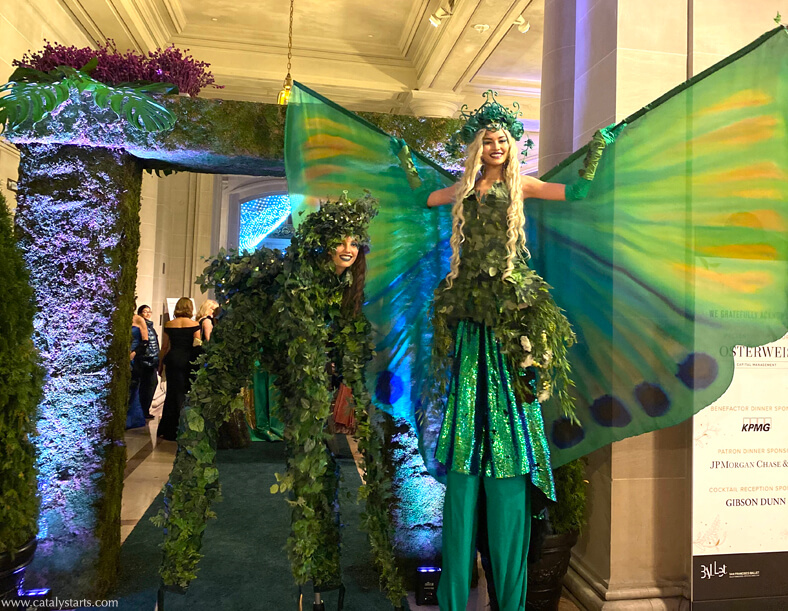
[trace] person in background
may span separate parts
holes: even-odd
[[[129,397],[127,413],[126,429],[135,428],[145,426],[145,418],[140,403],[140,369],[139,365],[141,356],[146,351],[148,340],[148,330],[144,320],[141,316],[135,314],[133,317],[132,330],[132,337],[130,351],[130,362],[131,374],[129,388]]]
[[[170,441],[176,441],[180,414],[191,385],[192,362],[194,353],[194,342],[200,338],[200,327],[193,319],[193,305],[190,298],[182,297],[177,301],[174,313],[175,317],[164,325],[161,350],[159,357],[159,375],[166,370],[167,388],[162,415],[157,432],[158,436]]]
[[[152,319],[152,311],[149,305],[141,305],[136,313],[143,318],[147,327],[148,341],[146,351],[137,357],[139,362],[139,395],[141,407],[146,419],[154,418],[149,412],[158,382],[157,370],[158,370],[160,348],[157,334]]]
[[[198,312],[197,319],[200,326],[200,338],[203,343],[209,341],[214,325],[214,314],[219,307],[217,302],[208,298],[201,306]]]

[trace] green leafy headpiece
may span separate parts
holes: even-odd
[[[521,115],[519,103],[514,102],[512,110],[506,108],[496,101],[498,93],[492,90],[488,90],[483,94],[486,100],[476,111],[469,112],[466,104],[460,110],[460,118],[466,120],[465,125],[452,138],[449,148],[455,152],[459,150],[461,143],[466,145],[472,142],[480,130],[496,131],[500,129],[506,129],[516,141],[520,140],[524,133],[524,128],[517,118]],[[534,146],[533,141],[528,137],[523,147],[526,154],[528,149]]]
[[[338,246],[346,236],[356,237],[362,246],[368,247],[370,241],[368,231],[369,224],[378,211],[378,200],[368,192],[358,199],[350,200],[345,191],[338,201],[329,201],[321,202],[319,210],[309,214],[300,224],[295,235],[295,240],[300,242],[305,250],[310,250],[314,252],[326,252]]]

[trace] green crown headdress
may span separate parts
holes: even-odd
[[[464,126],[453,136],[449,148],[451,153],[459,150],[461,143],[466,145],[472,142],[480,129],[495,131],[502,129],[506,129],[516,141],[520,140],[524,133],[524,128],[517,118],[521,115],[519,103],[515,101],[513,105],[513,110],[508,109],[496,101],[498,93],[492,90],[488,90],[483,94],[486,99],[482,106],[472,112],[468,112],[466,104],[460,110],[460,118],[466,120]],[[528,150],[534,146],[533,140],[527,138],[522,150],[526,155]]]
[[[361,197],[350,201],[345,191],[337,201],[322,201],[318,210],[307,215],[296,230],[296,240],[300,242],[305,249],[322,252],[335,248],[344,238],[349,236],[356,237],[362,246],[368,246],[370,241],[368,232],[368,228],[371,221],[378,213],[378,201],[368,191]]]

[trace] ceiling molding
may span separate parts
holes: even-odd
[[[181,32],[186,24],[186,18],[180,0],[61,0],[76,22],[90,38],[103,42],[110,38],[114,40],[120,50],[131,49],[144,53],[169,45],[173,36]]]
[[[399,46],[400,52],[403,57],[408,57],[411,47],[414,43],[420,26],[427,21],[431,0],[415,0],[406,21],[406,25],[400,37]]]
[[[186,26],[187,18],[181,0],[161,0],[164,7],[175,32],[176,33],[181,33]]]
[[[128,14],[135,22],[140,32],[147,30],[147,36],[154,49],[167,46],[171,41],[173,37],[181,32],[185,24],[185,14],[180,6],[180,0],[170,0],[166,3],[155,0],[114,0],[118,3],[122,3],[128,10]],[[181,15],[177,15],[179,7]],[[175,12],[175,20],[171,12]]]
[[[76,38],[73,31],[66,25],[67,20],[62,19],[63,15],[53,14],[51,3],[45,2],[41,2],[33,1],[28,4],[38,15],[41,20],[41,23],[52,29],[56,34],[55,40],[60,41],[68,41],[72,44],[77,45],[81,44]],[[68,6],[68,2],[61,0],[57,0],[53,3],[56,4],[58,9],[62,10],[66,17],[70,19],[74,28],[78,29],[85,38],[86,46],[95,47],[95,40],[104,40],[101,35],[96,36],[93,29],[85,28],[77,18],[72,9]]]
[[[513,25],[514,21],[529,6],[529,0],[465,0],[456,4],[454,14],[443,22],[438,28],[431,27],[424,18],[410,26],[418,32],[415,36],[411,34],[413,42],[405,55],[412,61],[417,73],[419,89],[462,92],[477,74],[502,42]],[[476,24],[489,25],[488,31],[478,32],[473,29]],[[433,2],[427,10],[439,6]]]
[[[459,109],[463,101],[463,96],[452,91],[446,92],[431,90],[413,90],[405,99],[408,111],[415,116],[424,117],[451,117],[455,115]]]
[[[521,81],[513,79],[500,79],[495,81],[473,80],[464,87],[463,93],[475,92],[482,93],[490,89],[492,89],[503,95],[517,97],[535,98],[538,99],[541,95],[541,83],[533,81]]]
[[[411,90],[403,88],[398,90],[355,86],[350,88],[347,83],[325,82],[306,78],[297,80],[332,101],[350,110],[380,112],[401,112],[402,104],[400,100],[409,94]],[[199,97],[229,99],[254,102],[274,103],[282,84],[281,78],[272,79],[237,76],[230,77],[219,74],[216,81],[226,85],[225,89],[203,89]]]
[[[265,41],[261,41],[258,33],[250,31],[239,31],[221,27],[209,28],[202,26],[188,27],[184,32],[173,37],[173,42],[190,47],[197,46],[218,49],[287,56],[287,34],[277,34],[267,35]],[[404,58],[396,47],[372,42],[365,43],[362,49],[352,43],[341,40],[334,41],[328,48],[323,37],[294,36],[292,53],[294,59],[301,57],[347,61],[411,67],[411,62]]]
[[[427,23],[423,21],[419,25],[422,31],[421,39],[415,50],[415,56],[413,62],[416,69],[420,88],[428,88],[432,86],[435,78],[442,68],[455,47],[464,30],[468,27],[473,16],[482,0],[467,0],[455,7],[454,14],[443,22],[438,28],[433,28]]]
[[[477,54],[457,81],[452,88],[455,91],[459,91],[478,74],[479,71],[490,56],[496,49],[513,26],[515,19],[525,10],[532,0],[513,0],[509,9],[501,20],[494,27],[492,33],[489,35]]]
[[[521,104],[540,95],[540,82],[516,78],[494,79],[484,71],[485,63],[497,49],[507,51],[504,40],[514,20],[527,5],[529,0],[461,0],[456,3],[454,14],[437,28],[431,26],[426,18],[446,0],[409,0],[397,20],[398,33],[370,5],[370,20],[380,24],[368,34],[370,39],[354,37],[343,30],[329,40],[307,29],[294,37],[292,73],[295,78],[348,108],[386,112],[406,110],[414,90],[469,96],[493,87],[504,96],[519,99]],[[241,27],[230,27],[225,23],[210,23],[199,0],[57,0],[73,17],[75,24],[90,38],[102,41],[113,37],[119,49],[132,48],[143,52],[172,44],[188,49],[195,58],[208,62],[217,82],[228,87],[222,90],[204,90],[204,96],[254,101],[274,101],[286,71],[287,28],[277,31],[263,19],[263,30],[251,29],[247,24],[253,21],[236,20]],[[233,10],[242,14],[248,10],[259,16],[260,5],[234,0]],[[330,11],[340,20],[354,4],[337,1]],[[510,69],[506,76],[530,75],[531,80],[539,70],[529,65],[530,70]],[[284,7],[271,2],[270,14],[278,19],[286,14]],[[491,28],[481,35],[471,28],[478,23],[488,24]],[[387,28],[387,36],[377,39],[380,28]]]
[[[78,26],[85,32],[87,36],[99,43],[103,43],[110,38],[114,39],[120,49],[126,46],[139,50],[133,36],[111,4],[100,0],[62,0],[62,4],[71,14]]]

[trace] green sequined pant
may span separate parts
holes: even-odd
[[[442,573],[438,590],[438,598],[441,611],[465,611],[470,588],[472,566],[476,556],[476,540],[478,505],[480,493],[486,496],[487,531],[494,583],[500,611],[523,611],[525,607],[527,583],[527,558],[530,538],[531,516],[531,484],[527,476],[496,478],[466,475],[452,471],[448,473],[443,516]]]
[[[528,474],[534,485],[541,489],[548,498],[555,499],[555,492],[550,465],[550,455],[539,402],[535,397],[530,403],[519,403],[515,397],[513,377],[531,375],[531,388],[536,396],[535,373],[522,369],[515,371],[504,354],[492,329],[484,324],[470,320],[460,320],[457,327],[453,368],[446,408],[436,450],[436,457],[448,470],[470,475],[505,478]]]

